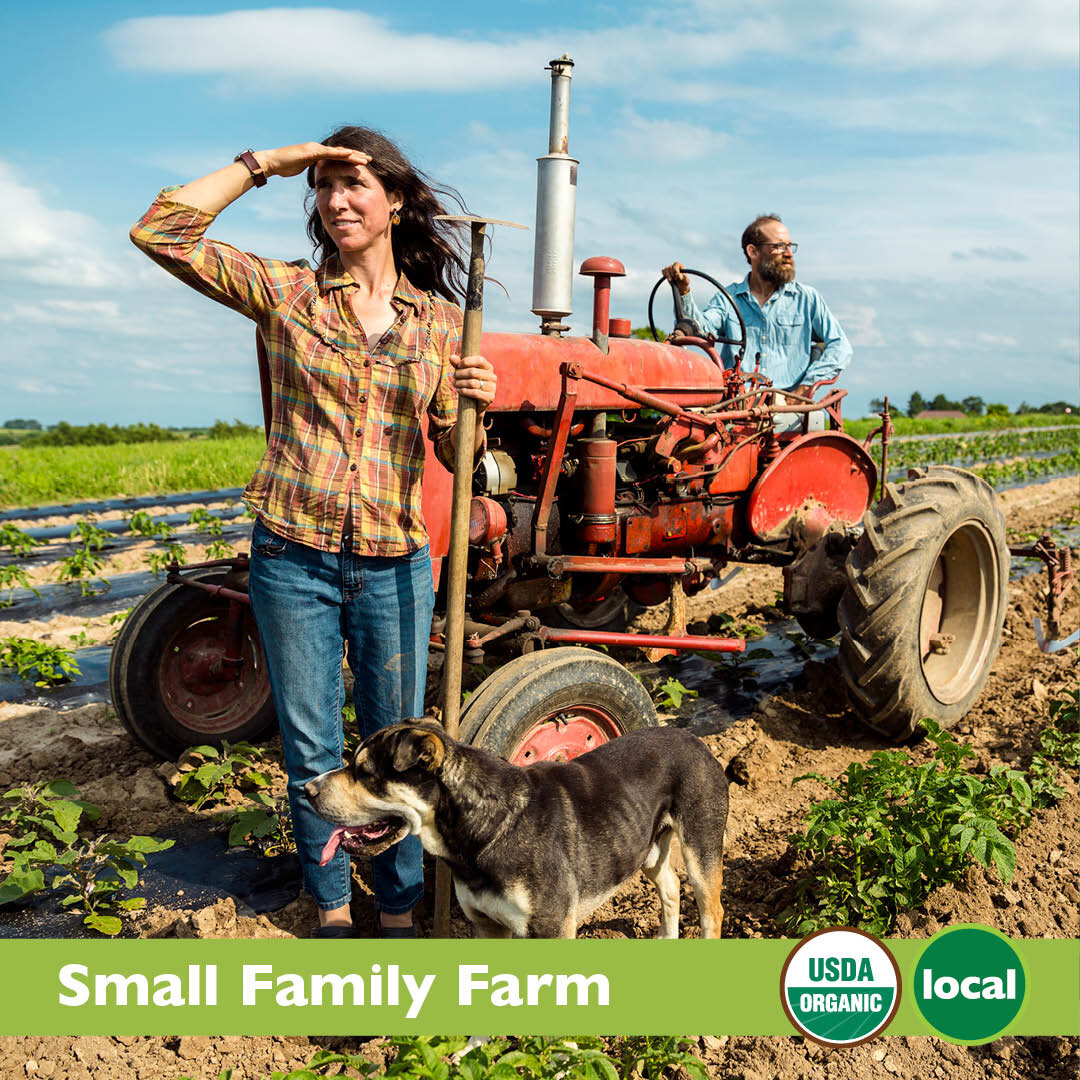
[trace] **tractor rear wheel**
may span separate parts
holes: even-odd
[[[488,750],[520,766],[544,760],[566,761],[630,731],[659,725],[654,706],[643,686],[627,669],[603,653],[579,647],[562,647],[521,655],[495,672],[474,694],[460,718],[460,740]]]
[[[189,586],[164,584],[142,599],[127,618],[111,654],[109,677],[113,706],[121,720],[138,742],[164,758],[174,758],[190,745],[259,739],[275,727],[276,719],[267,671],[254,619],[246,604],[242,611],[242,666],[235,678],[228,665],[221,663],[227,651],[229,628],[229,600]],[[209,567],[184,576],[209,584],[226,584],[227,571]]]
[[[864,516],[865,531],[847,561],[848,583],[838,610],[842,634],[839,663],[857,711],[869,726],[898,741],[913,735],[921,718],[930,716],[946,729],[954,725],[972,706],[985,685],[1000,645],[1006,607],[1009,560],[1003,517],[990,486],[967,471],[947,466],[935,466],[915,472],[910,482],[888,487],[885,498]]]

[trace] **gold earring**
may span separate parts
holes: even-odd
[[[396,209],[393,213],[391,220],[392,225],[396,225],[400,224],[400,215]]]

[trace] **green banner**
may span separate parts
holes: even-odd
[[[0,1035],[173,1035],[511,1033],[793,1035],[780,1002],[780,972],[795,940],[565,941],[379,940],[311,941],[289,940],[4,940],[0,944]],[[1080,1031],[1080,940],[1017,940],[1012,943],[1025,968],[1024,1005],[1003,1033],[1017,1035],[1070,1035]],[[887,940],[901,972],[900,1006],[885,1034],[916,1035],[933,1033],[916,1006],[911,986],[926,941]]]

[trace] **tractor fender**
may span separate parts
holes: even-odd
[[[867,451],[856,440],[840,431],[810,432],[797,438],[761,473],[750,491],[747,504],[747,525],[756,539],[770,544],[791,537],[803,551],[818,542],[833,522],[855,525],[872,503],[877,480],[877,467]]]

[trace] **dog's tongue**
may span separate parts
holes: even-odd
[[[324,866],[333,858],[337,851],[346,832],[346,827],[339,826],[334,829],[322,851],[319,865]]]
[[[381,819],[368,825],[349,827],[341,826],[335,827],[322,851],[319,865],[324,866],[333,858],[341,844],[342,840],[347,837],[358,837],[366,841],[377,840],[390,830],[390,819]]]

